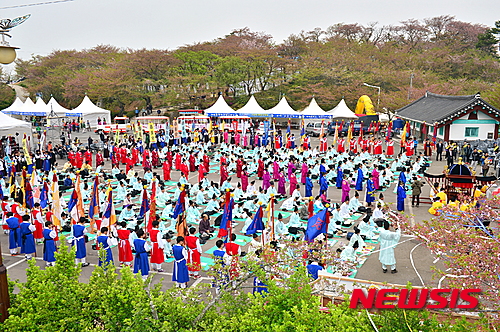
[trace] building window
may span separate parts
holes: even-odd
[[[465,137],[478,137],[479,135],[479,127],[466,127],[465,130]]]
[[[438,135],[442,136],[444,133],[444,127],[440,127],[438,131]]]

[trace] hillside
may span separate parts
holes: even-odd
[[[336,23],[325,30],[317,29],[290,36],[281,43],[275,43],[270,35],[245,28],[233,31],[224,37],[211,41],[185,46],[175,50],[120,49],[105,44],[86,50],[57,50],[46,56],[34,56],[31,60],[17,60],[17,76],[27,78],[23,83],[31,93],[40,92],[47,101],[52,95],[66,107],[73,107],[79,104],[86,92],[93,101],[101,101],[103,106],[117,112],[143,108],[150,103],[154,109],[164,107],[173,109],[198,107],[205,108],[213,103],[220,92],[234,108],[241,107],[253,92],[264,109],[274,106],[282,95],[286,95],[294,109],[303,109],[313,95],[324,109],[333,108],[343,96],[352,109],[360,95],[367,94],[376,100],[377,89],[364,86],[363,82],[381,87],[380,109],[394,110],[419,97],[427,90],[442,94],[471,94],[481,91],[483,98],[500,108],[500,62],[492,50],[498,31],[481,25],[458,21],[450,16],[441,16],[420,21],[410,19],[393,26],[379,26],[375,23],[365,25]]]

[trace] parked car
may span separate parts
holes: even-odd
[[[314,137],[318,137],[320,136],[322,123],[320,122],[311,122],[313,123],[308,123],[305,130],[306,134],[311,136]],[[325,124],[325,128],[324,129],[326,134],[328,132],[328,128]]]

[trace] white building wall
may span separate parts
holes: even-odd
[[[488,138],[488,133],[494,133],[495,128],[495,124],[476,124],[473,123],[469,124],[451,124],[450,129],[449,140],[463,140],[465,139],[470,140],[474,140],[479,139],[484,140]],[[478,137],[465,137],[465,127],[478,127],[479,129]]]

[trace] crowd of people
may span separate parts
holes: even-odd
[[[328,211],[330,221],[325,234],[309,241],[320,241],[326,237],[349,237],[349,244],[341,249],[339,260],[355,261],[366,240],[380,241],[380,256],[383,272],[397,273],[393,245],[399,241],[400,231],[391,222],[391,214],[405,211],[407,196],[412,196],[411,204],[418,207],[424,184],[421,178],[429,164],[432,152],[449,151],[454,159],[459,153],[452,143],[440,149],[441,141],[429,147],[429,140],[420,151],[417,140],[407,139],[396,152],[393,139],[384,141],[373,136],[359,137],[349,140],[321,137],[319,146],[311,146],[309,136],[300,137],[300,143],[291,135],[264,136],[251,129],[247,134],[204,129],[191,132],[184,131],[101,136],[105,149],[92,151],[91,138],[83,144],[78,138],[63,143],[66,154],[58,154],[58,147],[49,142],[26,156],[24,150],[7,153],[0,163],[4,231],[9,234],[9,247],[12,255],[23,254],[29,260],[36,252],[38,243],[43,243],[43,260],[53,266],[61,232],[70,232],[68,238],[76,250],[76,262],[86,266],[88,234],[97,234],[94,247],[103,249],[107,254],[99,259],[99,264],[114,264],[112,247],[117,246],[119,266],[129,266],[146,278],[151,270],[162,272],[166,260],[173,259],[173,281],[185,288],[189,280],[200,276],[203,244],[216,236],[228,204],[228,191],[233,201],[232,218],[244,221],[240,235],[235,232],[222,235],[213,254],[214,260],[235,268],[243,250],[235,239],[245,236],[252,237],[246,253],[255,254],[270,242],[284,244],[291,239],[302,240],[310,218],[324,210]],[[256,211],[271,205],[281,213],[269,220],[264,215],[264,230],[253,231]],[[316,277],[322,263],[304,256],[311,277]],[[479,162],[476,149],[459,155],[474,168]],[[396,196],[395,208],[385,200],[383,191],[393,189]],[[431,196],[442,202],[441,188],[428,188]],[[429,213],[436,214],[440,208],[433,204]],[[122,211],[116,213],[116,221],[110,216],[115,208]],[[72,193],[68,203],[63,197],[65,192]],[[56,156],[64,156],[65,162],[58,160]],[[148,206],[154,201],[155,210]],[[361,216],[358,224],[354,215]],[[345,231],[350,227],[352,235]]]

